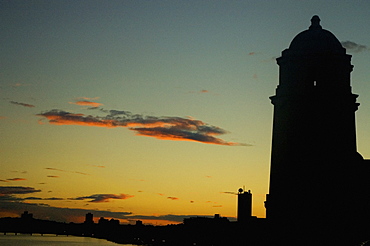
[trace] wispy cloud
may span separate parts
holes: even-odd
[[[348,41],[345,41],[341,42],[342,46],[349,52],[357,53],[367,50],[367,46],[355,43],[356,42]]]
[[[61,200],[65,200],[64,198],[52,197],[48,198],[32,197],[25,197],[27,198],[23,198],[23,200],[47,200],[52,201],[59,200],[57,201]]]
[[[167,199],[174,200],[179,200],[179,198],[175,197],[167,197]]]
[[[128,221],[133,221],[140,220],[157,222],[160,221],[175,223],[179,223],[183,222],[184,218],[195,217],[207,217],[211,218],[214,216],[206,216],[201,214],[187,215],[176,215],[172,214],[156,215],[136,215],[131,212],[118,212],[102,210],[86,209],[74,208],[56,207],[44,204],[37,203],[27,203],[20,201],[7,201],[3,200],[0,204],[0,211],[20,215],[26,210],[32,212],[37,219],[44,219],[57,221],[64,222],[82,222],[86,213],[93,213],[95,218],[101,217],[120,219]],[[81,218],[81,221],[76,221],[76,218]]]
[[[178,223],[182,222],[184,218],[204,216],[205,215],[175,215],[171,214],[159,215],[135,215],[131,212],[117,212],[100,210],[88,209],[57,207],[41,203],[30,203],[24,201],[42,201],[65,200],[83,200],[87,199],[98,200],[97,202],[102,202],[107,200],[105,199],[126,199],[133,196],[122,194],[118,195],[110,194],[98,194],[84,197],[72,198],[67,199],[58,197],[50,197],[44,198],[36,196],[31,196],[24,198],[15,197],[15,195],[36,193],[41,191],[31,187],[13,186],[0,186],[0,211],[4,213],[19,215],[26,210],[32,212],[37,219],[45,219],[66,222],[76,221],[78,217],[82,223],[85,214],[89,212],[94,214],[95,218],[103,217],[119,219],[130,221],[140,220],[153,221],[174,222]]]
[[[34,105],[25,103],[18,102],[14,101],[10,101],[11,104],[12,102],[12,104],[26,107],[31,107],[29,108],[36,107]]]
[[[120,195],[114,194],[95,194],[93,195],[88,196],[73,198],[68,198],[71,200],[91,200],[88,202],[94,202],[98,203],[103,202],[109,202],[109,200],[114,199],[124,200],[127,199],[134,197],[133,195],[123,194],[118,194]]]
[[[130,130],[135,131],[137,135],[157,138],[162,140],[193,141],[210,144],[234,146],[250,146],[246,144],[225,141],[215,136],[228,133],[227,131],[219,127],[210,125],[202,121],[191,118],[173,117],[165,117],[145,116],[137,114],[133,114],[127,111],[109,110],[100,110],[103,112],[109,112],[109,114],[105,116],[96,116],[73,113],[61,110],[54,109],[36,115],[46,118],[50,124],[59,125],[73,125],[92,126],[112,128],[117,127],[125,127]]]
[[[8,117],[2,116],[0,116],[0,120],[5,119]]]
[[[225,191],[227,192],[219,192],[222,194],[226,194],[237,195],[237,193],[235,192]]]
[[[86,100],[79,100],[81,101],[71,102],[69,103],[72,104],[73,104],[81,106],[87,106],[95,108],[102,106],[104,104],[99,103]]]
[[[22,83],[16,83],[11,86],[13,87],[19,87],[23,85]]]
[[[100,168],[105,168],[105,166],[101,165],[97,165],[87,164],[90,166]]]
[[[59,178],[59,176],[52,175],[48,175],[47,177],[52,178]]]
[[[10,181],[23,181],[27,179],[24,178],[11,178],[6,180]]]
[[[0,197],[4,195],[17,194],[26,194],[39,192],[42,190],[38,190],[36,189],[31,187],[15,186],[0,186]]]
[[[56,171],[67,172],[65,170],[54,168],[46,168],[44,169]]]
[[[84,175],[89,175],[89,174],[81,172],[75,171],[77,172],[72,172],[74,173]]]
[[[210,91],[205,89],[201,89],[203,90],[195,91],[190,91],[187,93],[193,93],[191,94],[198,93],[196,94],[210,93]]]
[[[75,171],[68,171],[56,168],[45,168],[45,169],[53,171],[66,172],[70,173],[74,173],[84,175],[89,175],[89,174],[81,172]]]
[[[75,99],[78,100],[82,100],[80,99],[85,100],[96,100],[101,98],[99,97],[79,97]]]
[[[20,173],[24,174],[28,172],[26,171],[18,171],[14,170],[16,171],[10,171],[16,173]]]
[[[64,222],[73,222],[71,221],[79,222],[83,222],[84,215],[89,212],[93,213],[96,218],[103,217],[122,219],[126,219],[133,213],[129,212],[117,212],[100,210],[88,209],[68,208],[56,207],[45,204],[26,203],[21,201],[19,201],[15,200],[10,201],[2,200],[0,203],[0,211],[9,213],[14,214],[20,214],[27,210],[32,212],[36,218],[40,219],[44,219],[57,221]],[[76,218],[81,218],[82,221],[76,221]]]

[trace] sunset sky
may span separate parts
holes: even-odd
[[[370,158],[370,13],[370,1],[246,1],[194,0],[68,1],[32,1],[0,0],[0,217],[17,217],[27,209],[35,218],[62,221],[82,222],[86,213],[92,212],[96,219],[102,217],[120,219],[122,223],[131,223],[139,219],[148,224],[180,223],[184,217],[220,214],[233,220],[236,216],[236,191],[243,186],[253,194],[253,216],[265,217],[264,202],[269,183],[270,152],[273,108],[268,97],[274,95],[278,80],[278,67],[275,60],[298,33],[308,28],[312,15],[319,15],[322,27],[330,31],[339,39],[352,57],[352,89],[361,104],[356,114],[358,151],[366,158]]]

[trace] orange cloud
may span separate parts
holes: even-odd
[[[54,109],[37,115],[47,119],[50,124],[59,125],[73,125],[92,126],[112,128],[115,127],[126,127],[130,130],[135,131],[137,135],[141,136],[154,137],[161,140],[192,141],[211,144],[234,146],[247,146],[247,144],[228,142],[216,137],[216,136],[228,133],[221,128],[207,124],[199,120],[196,120],[192,118],[170,117],[161,117],[134,115],[126,111],[108,110],[102,110],[103,112],[107,112],[111,113],[103,117],[72,113]]]
[[[70,104],[74,104],[82,106],[98,107],[104,104],[99,103],[86,100],[80,100],[82,101],[70,102]]]
[[[46,177],[53,178],[59,178],[59,176],[49,175]]]
[[[174,200],[179,200],[179,198],[175,197],[167,197],[167,199]]]
[[[23,181],[27,179],[21,178],[10,178],[12,179],[8,179],[6,180],[13,181]]]

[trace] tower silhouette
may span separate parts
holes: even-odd
[[[370,184],[368,180],[369,168],[367,163],[357,151],[356,142],[355,112],[360,104],[356,102],[357,95],[352,93],[350,81],[350,74],[353,68],[351,64],[351,55],[346,54],[346,50],[332,33],[322,28],[318,16],[312,16],[310,28],[298,34],[292,41],[288,49],[284,50],[281,57],[276,59],[279,66],[279,84],[276,90],[276,95],[269,98],[274,106],[270,180],[270,186],[266,201],[266,216],[273,226],[281,235],[288,230],[291,234],[314,237],[322,236],[333,237],[341,237],[345,235],[360,237],[365,234],[366,222],[369,218],[369,195],[367,190]]]
[[[240,222],[245,222],[251,219],[252,215],[252,194],[250,190],[246,191],[243,190],[245,189],[240,188],[238,191],[238,198],[237,217],[237,221]]]

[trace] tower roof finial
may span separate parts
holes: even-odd
[[[309,28],[310,30],[317,29],[322,29],[321,25],[320,24],[320,20],[319,16],[315,15],[311,18],[311,26]]]

